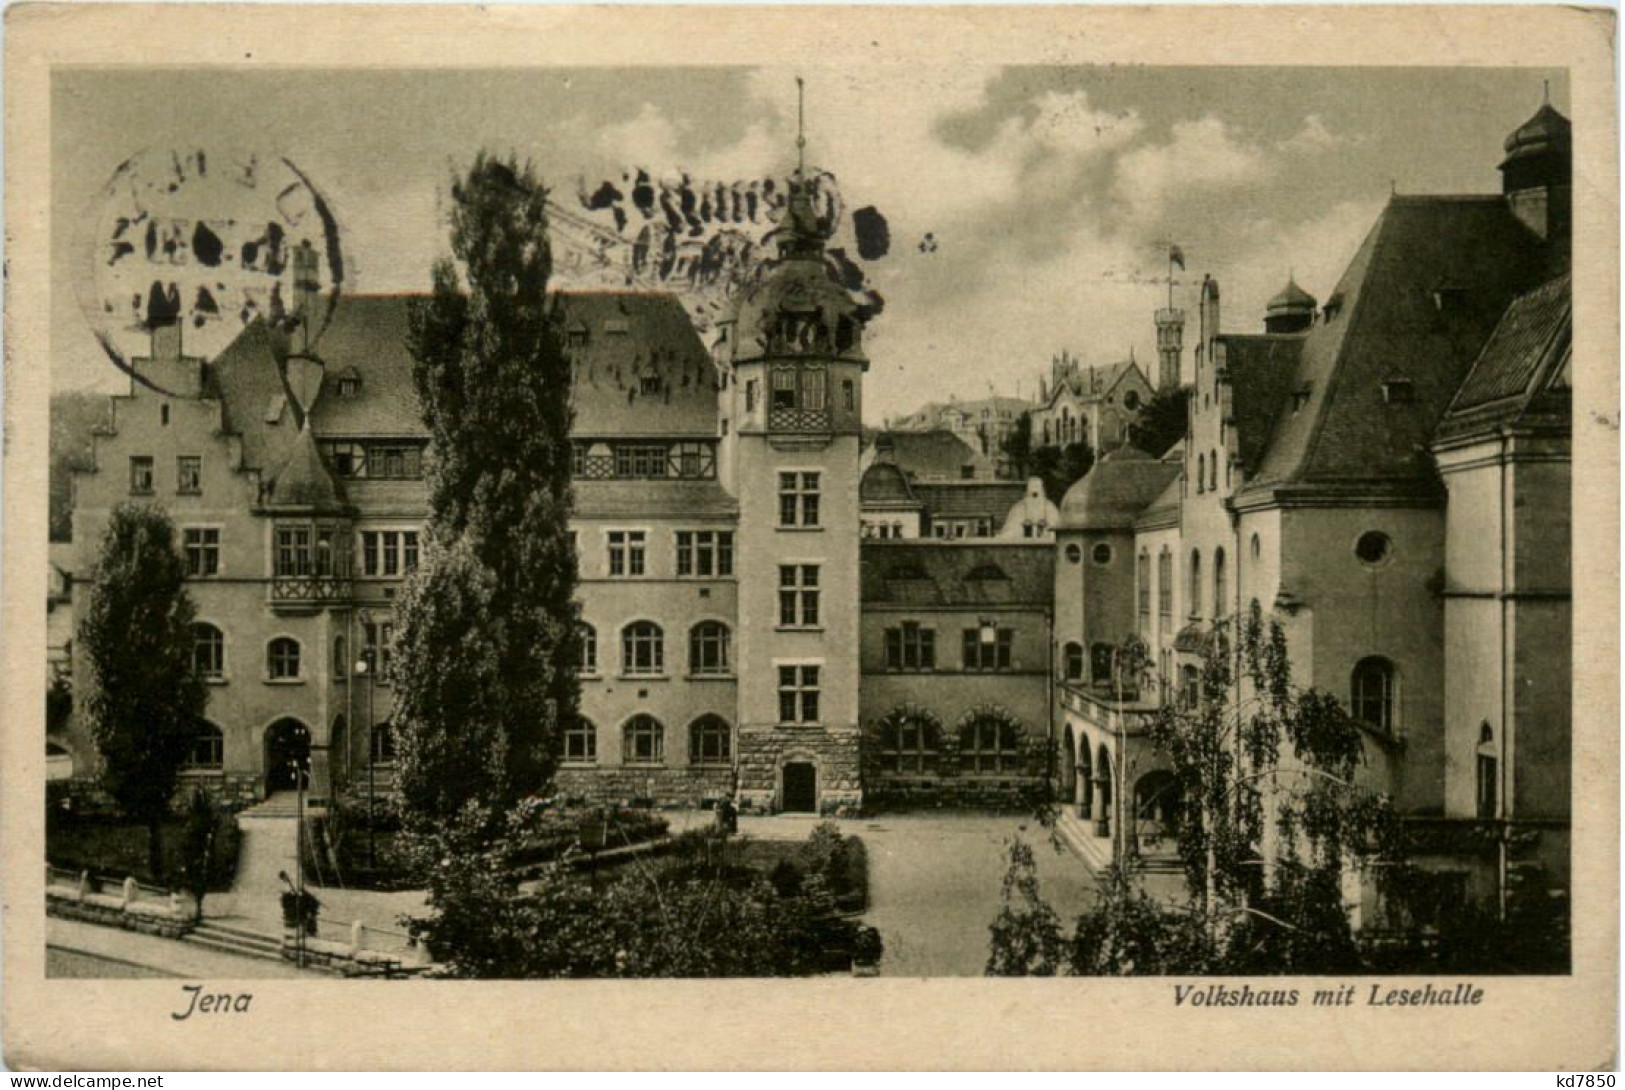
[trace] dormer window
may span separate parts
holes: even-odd
[[[1344,300],[1341,292],[1333,294],[1325,303],[1322,309],[1324,323],[1329,323],[1334,320],[1342,308]]]
[[[1310,384],[1305,383],[1293,392],[1293,410],[1294,414],[1300,411],[1307,406],[1312,392],[1312,388]]]
[[[1382,382],[1382,391],[1385,402],[1389,404],[1409,404],[1415,402],[1415,390],[1413,381],[1407,377],[1389,377]]]
[[[619,335],[626,335],[629,331],[629,323],[624,319],[610,319],[605,321],[604,326],[604,330],[606,334]]]
[[[1459,309],[1465,303],[1467,292],[1465,286],[1449,282],[1441,282],[1432,289],[1432,299],[1436,310],[1442,313]]]
[[[588,343],[588,328],[583,324],[578,323],[567,330],[566,337],[567,348],[576,349],[581,349],[586,347]]]
[[[639,392],[644,395],[658,395],[661,390],[661,379],[658,373],[646,373],[639,376]]]

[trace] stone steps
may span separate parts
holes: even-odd
[[[185,941],[217,951],[278,962],[283,961],[280,937],[265,935],[226,925],[206,921],[199,925],[186,936]]]

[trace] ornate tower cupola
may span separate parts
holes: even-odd
[[[1507,137],[1504,145],[1506,156],[1499,168],[1503,175],[1503,191],[1515,215],[1542,238],[1565,245],[1569,238],[1571,207],[1572,139],[1571,122],[1550,105],[1549,98],[1531,118]]]
[[[798,162],[776,238],[777,258],[764,264],[751,284],[736,296],[732,313],[718,325],[717,365],[732,374],[738,399],[734,415],[741,433],[766,433],[777,442],[825,442],[834,434],[857,434],[861,420],[861,374],[868,369],[862,346],[863,318],[860,306],[826,266],[824,246],[826,231],[814,210],[813,183],[807,179],[804,163]],[[798,135],[798,160],[805,140]]]
[[[1312,325],[1318,304],[1316,299],[1297,285],[1294,278],[1290,276],[1285,288],[1267,303],[1265,323],[1266,332],[1272,334],[1290,334],[1304,332]]]

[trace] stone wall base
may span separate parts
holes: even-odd
[[[568,803],[675,808],[705,807],[733,792],[734,774],[732,768],[664,768],[608,767],[602,768],[562,768],[554,776],[554,793]]]
[[[864,798],[860,756],[860,728],[775,726],[739,727],[739,798],[741,810],[774,813],[785,810],[784,767],[791,763],[811,763],[816,771],[816,812],[830,817],[860,813]]]

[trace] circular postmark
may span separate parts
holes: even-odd
[[[346,268],[338,223],[330,203],[304,171],[289,158],[242,151],[195,148],[186,151],[146,149],[120,163],[84,217],[81,251],[87,264],[78,284],[81,309],[109,359],[137,380],[155,386],[153,374],[139,363],[161,351],[210,360],[257,319],[288,336],[299,350],[313,350],[330,320],[345,284]]]

